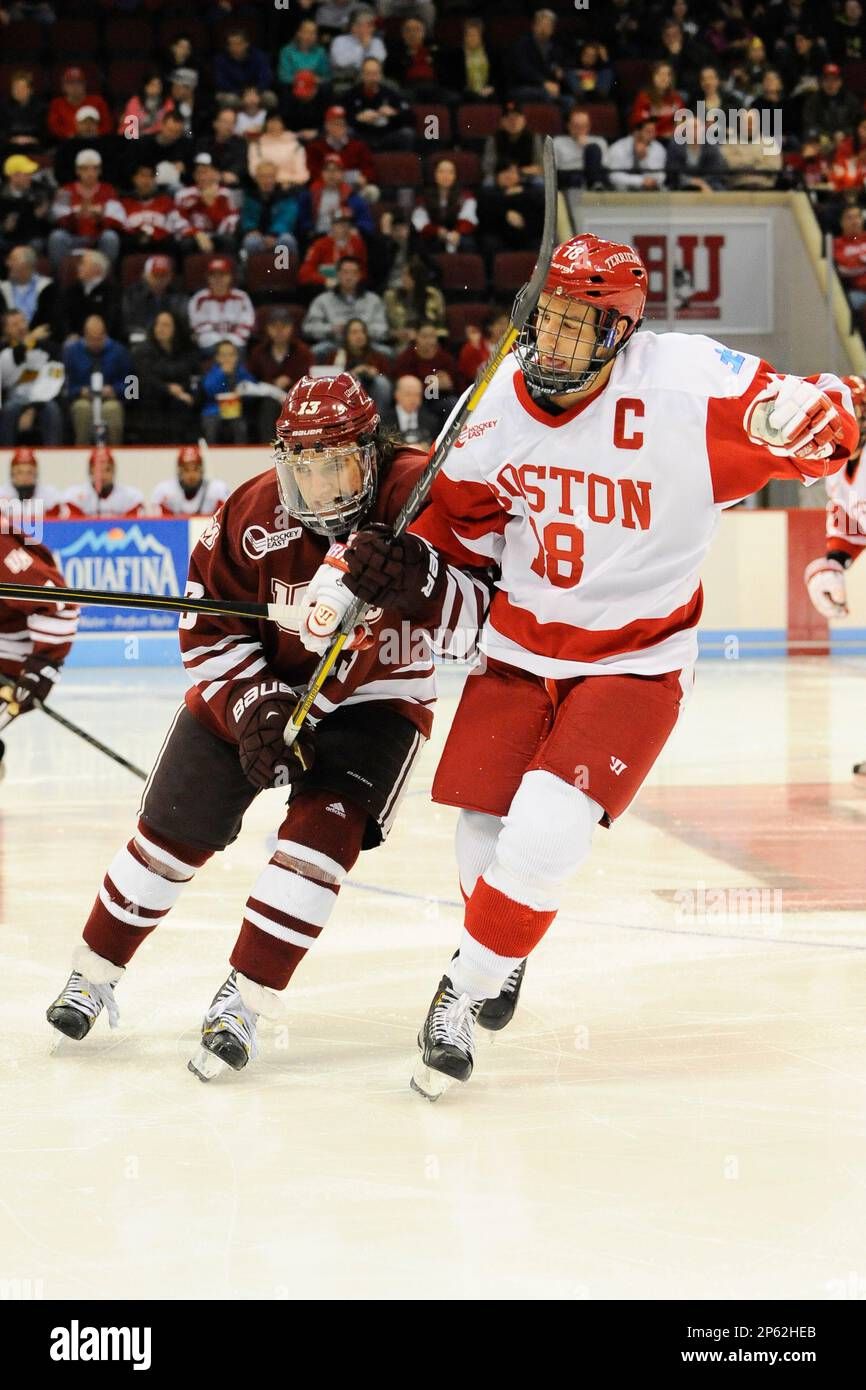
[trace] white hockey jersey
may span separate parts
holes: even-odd
[[[723,509],[755,491],[775,476],[810,482],[840,468],[858,439],[849,391],[835,376],[808,377],[844,408],[845,442],[828,461],[795,461],[751,440],[742,421],[750,403],[778,374],[762,359],[727,348],[704,335],[641,333],[621,353],[605,386],[569,410],[551,416],[532,400],[513,355],[505,359],[434,483],[430,506],[412,527],[457,564],[499,563],[502,573],[483,634],[482,647],[490,657],[542,676],[559,679],[603,673],[659,674],[689,667],[697,655],[696,627],[703,607],[699,572]]]
[[[151,497],[150,509],[154,514],[168,517],[175,516],[212,515],[227,497],[230,491],[228,484],[218,479],[204,479],[198,491],[190,498],[186,496],[177,478],[165,480],[158,484]]]
[[[231,289],[225,296],[216,296],[207,287],[193,295],[188,308],[189,325],[198,346],[203,349],[212,349],[222,340],[226,339],[241,349],[246,345],[255,323],[255,311],[247,293],[239,288]]]
[[[144,515],[144,496],[138,489],[116,483],[110,493],[104,498],[97,493],[90,481],[67,489],[63,495],[64,500],[69,506],[85,516],[112,516],[123,517]]]

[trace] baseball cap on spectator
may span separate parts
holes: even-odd
[[[338,105],[334,105],[326,109],[324,116],[324,120],[342,119],[346,119],[346,111],[345,107]]]
[[[39,169],[39,164],[22,154],[16,154],[8,157],[5,161],[3,167],[3,172],[6,177],[17,173],[36,173]]]
[[[213,162],[212,156],[206,152],[201,152],[195,156],[194,164],[199,165],[211,165]]]
[[[162,255],[152,255],[147,258],[144,264],[144,270],[146,274],[153,275],[165,275],[170,276],[173,269],[173,263],[169,257]]]
[[[84,104],[76,110],[75,115],[76,122],[85,119],[92,119],[98,121],[100,120],[98,109],[92,105]]]
[[[231,261],[224,257],[212,257],[209,261],[207,267],[207,273],[225,273],[232,274],[233,269]]]
[[[174,69],[170,75],[170,82],[195,87],[198,85],[198,74],[194,69],[181,67]]]
[[[77,66],[70,66],[65,69],[62,75],[62,82],[64,83],[76,81],[85,82],[85,75],[83,69]]]
[[[323,162],[323,166],[336,165],[342,168],[343,166],[343,161],[340,155],[334,152],[325,156]]]
[[[77,154],[75,162],[76,167],[87,165],[102,165],[102,159],[99,153],[93,149],[83,149]]]
[[[504,115],[515,112],[522,113],[523,108],[521,103],[514,99],[509,99],[504,102],[502,110]]]
[[[292,86],[293,95],[300,98],[308,98],[314,95],[318,88],[318,76],[309,69],[301,69],[295,75]]]
[[[825,63],[822,68],[822,76],[841,76],[841,70],[840,66],[834,63]]]

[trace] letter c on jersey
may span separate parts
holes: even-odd
[[[634,420],[643,419],[645,414],[645,406],[642,400],[635,398],[621,398],[616,405],[613,440],[617,448],[633,450],[641,449],[644,442],[644,432],[634,429]]]

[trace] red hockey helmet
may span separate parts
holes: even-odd
[[[514,350],[527,383],[539,394],[564,394],[588,388],[600,372],[623,348],[642,321],[648,289],[648,272],[633,247],[603,239],[591,234],[581,234],[556,247],[538,306],[520,333]],[[582,327],[590,321],[590,309],[597,311],[594,317],[594,342],[584,349]],[[625,328],[617,338],[618,325],[624,320]]]
[[[88,460],[88,468],[91,469],[97,465],[102,466],[106,465],[115,466],[115,459],[110,449],[106,446],[97,446],[92,450]]]
[[[197,445],[185,445],[180,448],[177,458],[177,465],[180,466],[186,464],[197,464],[201,465],[203,461],[200,449]]]
[[[377,447],[375,437],[380,419],[376,406],[359,382],[345,371],[335,375],[316,378],[302,377],[288,393],[277,422],[274,458],[280,494],[285,510],[308,528],[328,537],[346,534],[368,508],[375,494],[377,479]]]
[[[18,465],[25,464],[38,467],[38,461],[33,449],[29,447],[20,446],[14,450],[10,462],[10,470]]]

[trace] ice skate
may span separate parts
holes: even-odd
[[[862,761],[855,764],[852,769],[854,775],[866,778],[866,761]]]
[[[448,976],[443,976],[417,1041],[422,1053],[416,1065],[410,1084],[413,1089],[431,1101],[436,1100],[454,1082],[465,1082],[471,1077],[474,1061],[474,1025],[483,1001],[456,992]]]
[[[258,984],[233,969],[216,995],[204,1018],[200,1046],[187,1068],[202,1081],[212,1080],[227,1070],[240,1071],[258,1056],[256,1025],[259,1015],[274,1019],[281,1017],[283,1011],[281,997],[278,992]]]
[[[61,1034],[78,1042],[90,1032],[104,1007],[107,1011],[109,1023],[113,1029],[118,1025],[119,1013],[112,989],[123,973],[123,969],[95,953],[83,942],[76,948],[73,958],[73,969],[61,993],[48,1009],[46,1015],[48,1022]]]
[[[479,1025],[490,1033],[501,1031],[511,1022],[518,1002],[526,967],[526,960],[522,960],[510,973],[497,997],[484,1001],[477,1019]]]

